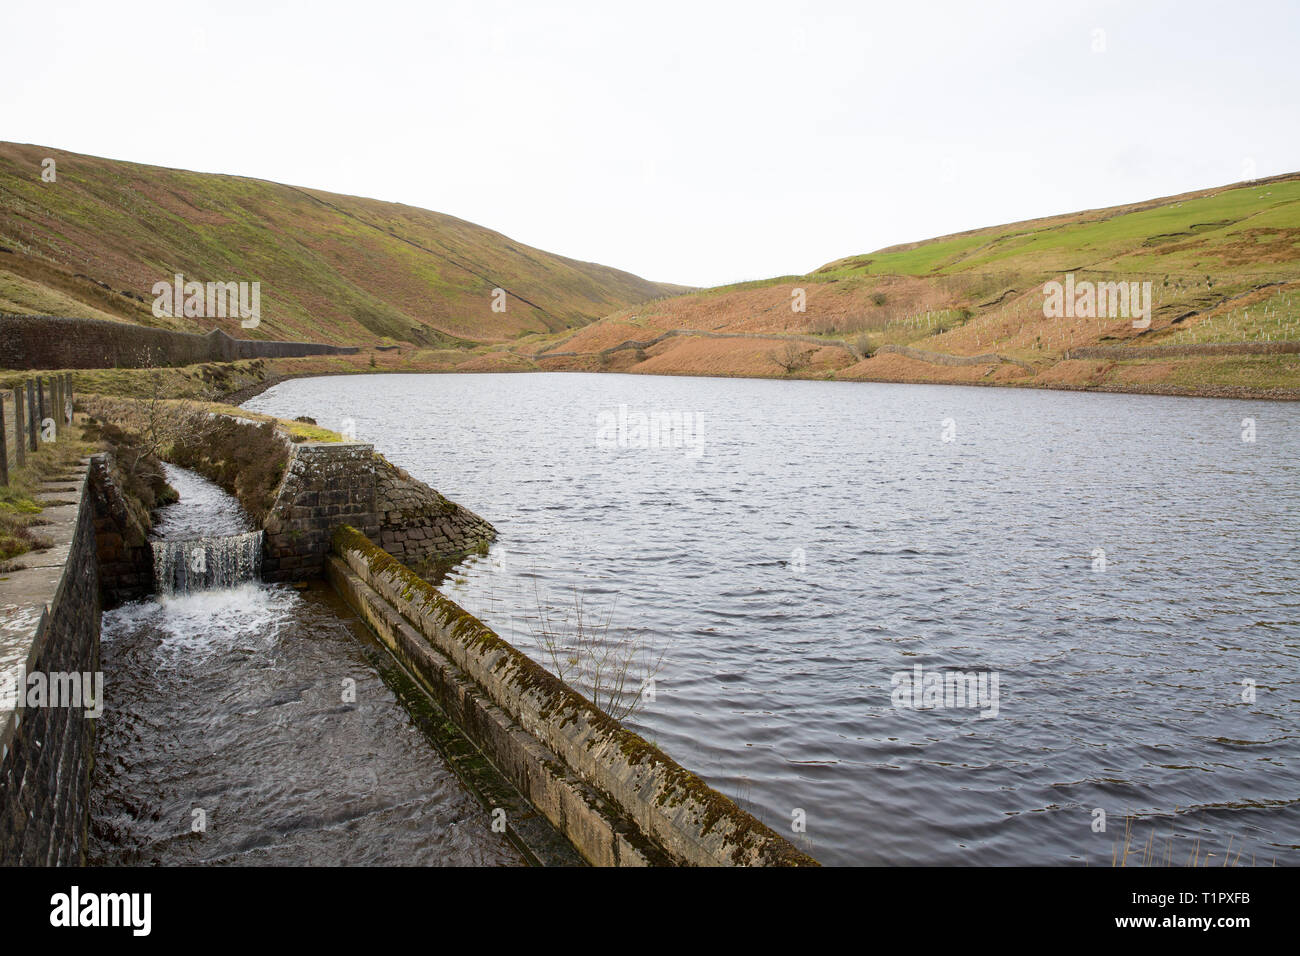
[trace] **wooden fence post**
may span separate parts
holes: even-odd
[[[24,405],[24,397],[22,387],[18,386],[13,389],[15,412],[14,416],[15,432],[15,462],[17,467],[25,466],[26,456],[26,437],[24,431],[25,410]]]
[[[3,393],[0,393],[0,485],[8,486],[9,482],[8,466],[7,429],[5,419],[5,403]]]
[[[30,378],[26,383],[27,418],[28,432],[28,448],[34,453],[39,450],[39,435],[37,415],[36,387]]]
[[[44,421],[48,419],[53,425],[53,433],[52,440],[57,441],[60,429],[58,406],[58,390],[55,378],[51,377],[48,383],[47,419],[43,420],[42,426],[44,429]]]

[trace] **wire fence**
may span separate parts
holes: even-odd
[[[12,473],[26,464],[27,456],[38,451],[42,444],[57,441],[59,435],[73,420],[73,384],[71,372],[28,379],[12,389],[0,390],[0,474],[0,486],[8,486]]]

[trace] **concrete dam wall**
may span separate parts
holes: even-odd
[[[356,354],[361,349],[305,342],[235,339],[218,329],[202,335],[103,320],[42,316],[0,315],[0,369],[77,369],[176,366],[247,359]]]

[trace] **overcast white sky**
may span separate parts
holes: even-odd
[[[0,8],[5,77],[0,87],[0,138],[165,166],[238,174],[406,203],[457,215],[549,251],[612,265],[658,280],[705,285],[809,271],[831,259],[954,231],[1238,181],[1300,169],[1300,2],[863,2],[441,2],[178,2],[6,0]]]

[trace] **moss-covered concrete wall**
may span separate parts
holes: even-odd
[[[333,585],[484,753],[591,863],[598,865],[817,865],[812,859],[639,736],[619,724],[432,587],[354,528],[341,528],[335,535],[327,569]]]

